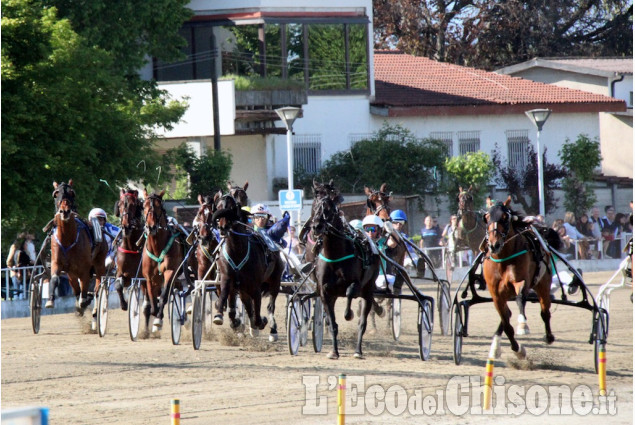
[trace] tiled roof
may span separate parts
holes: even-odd
[[[588,108],[592,105],[596,110],[619,111],[626,109],[623,101],[583,91],[565,88],[452,64],[439,62],[423,57],[416,57],[396,51],[376,51],[374,57],[375,86],[376,94],[373,106],[380,107],[456,107],[503,106],[515,105],[524,106],[542,105],[548,107],[560,105],[575,105]]]
[[[610,72],[621,74],[633,74],[633,58],[566,58],[562,57],[560,58],[541,58],[545,61],[578,67]]]

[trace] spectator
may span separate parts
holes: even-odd
[[[289,252],[294,254],[297,256],[302,256],[304,251],[296,235],[296,227],[291,225],[287,228],[288,232],[286,237],[284,238],[287,244]]]
[[[571,256],[571,248],[572,246],[570,237],[567,235],[565,227],[563,225],[561,226],[557,226],[553,227],[557,232],[562,242],[562,246],[560,250],[560,252],[566,254],[569,259]]]
[[[579,218],[576,223],[576,228],[580,233],[584,235],[588,238],[593,238],[593,233],[592,229],[593,223],[589,220],[589,216],[586,214],[582,214]]]
[[[575,227],[576,221],[574,213],[570,211],[566,211],[564,219],[564,224],[563,226],[570,241],[577,247],[578,251],[578,259],[589,259],[589,243],[587,237],[583,234]],[[569,253],[574,253],[575,247],[569,248]]]
[[[438,248],[441,244],[441,232],[435,222],[435,219],[429,215],[424,218],[424,226],[421,230],[421,234],[422,238],[420,242],[420,249],[428,248],[425,251],[432,261],[436,268],[440,266],[441,253],[439,249],[429,249],[432,248]]]
[[[552,228],[553,229],[557,231],[559,228],[564,226],[564,220],[559,218],[557,219],[555,219],[551,226]]]
[[[592,229],[593,237],[599,241],[601,241],[601,238],[600,209],[596,206],[591,209],[591,215],[590,220],[592,223]]]
[[[607,205],[605,208],[605,216],[600,219],[601,235],[602,236],[603,250],[604,254],[612,258],[620,258],[620,243],[618,239],[619,235],[619,226],[615,219],[615,208],[611,205]]]
[[[15,239],[10,248],[6,263],[10,270],[10,274],[12,285],[12,289],[15,293],[19,294],[23,293],[30,275],[27,270],[21,268],[34,265],[36,258],[35,247],[33,241],[34,236],[26,232],[21,232]],[[11,297],[11,294],[5,294],[5,298]]]

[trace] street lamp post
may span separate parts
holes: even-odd
[[[275,111],[284,123],[287,131],[287,156],[288,178],[288,190],[294,190],[293,173],[293,158],[292,135],[293,123],[298,116],[301,110],[300,108],[287,106],[287,107],[278,108]]]
[[[544,191],[543,174],[542,153],[540,145],[540,134],[545,123],[549,117],[552,111],[548,109],[535,109],[524,112],[527,116],[534,124],[537,128],[537,161],[538,183],[539,213],[544,219],[545,215]]]

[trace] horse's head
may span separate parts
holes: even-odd
[[[499,202],[492,206],[488,212],[484,216],[484,220],[487,225],[487,236],[489,249],[492,254],[496,254],[500,253],[510,233],[513,229],[512,225],[512,221],[514,218],[514,212],[510,209],[511,197],[508,197],[504,203]]]
[[[144,188],[143,214],[145,218],[145,225],[147,233],[154,236],[160,228],[167,228],[167,215],[163,205],[163,197],[166,191],[164,190],[157,194],[148,195],[147,191]]]
[[[198,197],[198,201],[200,206],[193,224],[196,229],[197,229],[199,241],[203,244],[208,245],[213,236],[213,232],[212,230],[214,225],[213,214],[216,210],[216,207],[213,196],[203,196],[199,194]]]
[[[72,186],[73,182],[71,178],[68,183],[61,183],[53,182],[54,190],[52,196],[55,202],[56,214],[59,214],[62,220],[67,221],[70,217],[72,212],[76,211],[75,200],[75,193]]]
[[[123,235],[127,236],[131,229],[139,228],[141,223],[143,206],[143,202],[139,199],[137,190],[127,189],[128,190],[121,189],[120,197],[115,206],[115,215],[120,218],[123,231]]]
[[[240,205],[230,193],[223,195],[221,191],[220,191],[215,194],[214,199],[215,211],[212,216],[212,221],[216,223],[222,235],[225,235],[231,228],[234,223],[245,218],[246,212],[242,210]]]
[[[335,227],[337,229],[341,229],[342,225],[342,221],[339,217],[340,213],[339,206],[343,200],[342,197],[332,184],[332,181],[327,185],[316,183],[314,180],[314,194],[316,194],[312,209],[311,225],[314,235],[319,236],[325,233],[329,226]]]
[[[368,207],[367,215],[374,214],[378,216],[385,221],[390,221],[390,208],[389,206],[390,194],[386,192],[387,183],[383,183],[378,191],[377,191],[365,186],[364,190],[367,197],[367,209]]]
[[[459,216],[462,216],[469,212],[473,210],[474,201],[473,198],[473,188],[471,184],[467,190],[463,190],[463,188],[459,186],[459,194],[457,195],[457,199]]]
[[[241,207],[248,206],[249,204],[249,200],[246,191],[248,187],[248,180],[243,187],[237,186],[232,185],[231,182],[227,182],[227,189],[229,190],[229,194],[239,203]]]

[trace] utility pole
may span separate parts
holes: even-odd
[[[217,55],[216,42],[214,31],[214,27],[212,27],[210,40],[212,56],[211,57],[211,74],[212,96],[212,109],[213,115],[214,137],[214,147],[215,151],[220,151],[221,147],[220,136],[219,107],[218,96],[218,84],[216,60]]]

